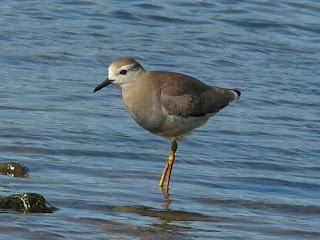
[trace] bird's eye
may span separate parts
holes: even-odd
[[[121,70],[120,73],[121,75],[125,75],[127,72],[127,70]]]

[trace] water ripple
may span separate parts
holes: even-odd
[[[0,70],[1,76],[0,99],[0,162],[18,162],[29,169],[28,178],[13,178],[7,175],[0,175],[2,196],[25,192],[38,192],[60,210],[50,215],[23,215],[1,211],[0,238],[51,239],[159,238],[189,239],[316,239],[320,238],[318,218],[320,214],[319,157],[320,115],[318,110],[320,42],[319,14],[320,4],[316,1],[285,0],[281,1],[164,1],[160,2],[83,0],[75,1],[54,0],[50,1],[4,1],[0,9]],[[146,69],[182,72],[193,76],[208,84],[240,89],[243,94],[241,99],[218,114],[185,140],[180,142],[172,175],[170,192],[161,191],[157,185],[170,151],[170,142],[147,133],[133,121],[123,105],[119,89],[111,86],[98,93],[92,94],[93,88],[107,77],[107,66],[114,59],[126,56],[137,58]]]

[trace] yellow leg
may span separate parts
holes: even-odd
[[[177,140],[171,140],[171,152],[168,159],[167,163],[165,167],[159,183],[159,186],[162,187],[163,185],[164,179],[165,181],[166,175],[168,175],[167,176],[166,188],[168,189],[170,181],[171,173],[173,165],[175,158],[175,153],[177,149],[178,145],[176,141]]]
[[[168,161],[165,167],[162,175],[159,183],[159,187],[162,187],[163,185],[163,183],[167,173],[169,160]]]

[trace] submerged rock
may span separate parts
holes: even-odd
[[[6,175],[13,177],[22,177],[26,176],[28,172],[28,168],[22,166],[20,163],[16,162],[3,162],[5,163],[0,163],[0,170],[1,174]]]
[[[26,193],[22,194],[17,194],[11,195],[7,197],[0,197],[0,209],[8,209],[17,211],[23,213],[52,213],[56,208],[49,204],[42,195],[35,193]]]

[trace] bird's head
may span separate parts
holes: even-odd
[[[118,59],[111,63],[108,69],[108,78],[94,89],[94,92],[98,91],[104,87],[108,86],[109,84],[113,84],[120,87],[123,87],[124,85],[132,83],[138,74],[146,70],[135,60],[131,58],[120,58],[122,59]]]

